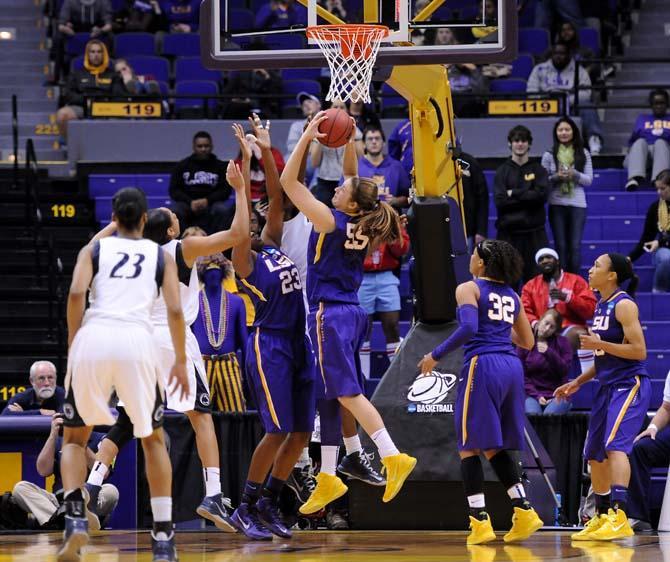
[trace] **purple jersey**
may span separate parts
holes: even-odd
[[[479,288],[480,294],[478,301],[478,331],[470,341],[464,345],[464,362],[469,361],[473,356],[488,353],[508,353],[516,355],[515,348],[511,340],[511,330],[520,310],[520,301],[518,296],[512,288],[504,283],[481,279],[476,279],[475,282]]]
[[[629,380],[636,376],[648,376],[644,361],[633,360],[616,357],[601,350],[595,350],[595,363],[596,375],[601,384],[613,384]],[[615,315],[615,308],[618,303],[625,300],[632,299],[625,291],[618,290],[606,300],[600,300],[597,304],[593,319],[592,332],[604,341],[618,344],[623,343],[625,339],[623,327]]]
[[[320,302],[358,304],[358,290],[362,282],[363,274],[363,265],[369,241],[367,236],[355,232],[356,218],[338,210],[331,209],[335,222],[335,231],[328,233],[317,233],[313,228],[310,235],[307,259],[307,293],[310,309],[318,308]]]
[[[255,309],[255,318],[253,326],[267,329],[293,332],[297,334],[303,334],[305,325],[305,314],[302,293],[302,287],[298,271],[292,261],[283,253],[274,247],[266,246],[257,255],[252,273],[247,277],[241,280],[242,286],[253,302]]]

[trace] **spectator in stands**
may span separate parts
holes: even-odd
[[[580,44],[579,33],[577,28],[573,22],[568,21],[564,21],[560,26],[556,39],[557,42],[562,42],[567,45],[571,56],[578,61],[585,59],[590,59],[594,58],[596,54],[590,48],[582,47]],[[592,81],[598,77],[599,65],[595,63],[586,64],[581,63],[587,71]],[[546,59],[551,56],[551,52],[548,52]]]
[[[468,249],[470,253],[474,250],[474,246],[488,237],[489,197],[487,182],[479,162],[470,154],[462,152],[458,156],[458,162],[461,172],[461,177],[463,192],[463,202]]]
[[[251,184],[251,198],[252,202],[257,203],[266,198],[266,181],[265,170],[260,149],[255,142],[249,142],[252,152],[250,176]],[[277,168],[280,174],[284,170],[285,162],[280,152],[273,146],[271,150],[274,157]],[[240,150],[235,161],[242,168],[242,152]],[[253,213],[249,220],[253,223],[254,219]]]
[[[581,134],[576,124],[568,117],[562,117],[556,123],[553,130],[553,148],[542,155],[542,165],[547,171],[549,178],[549,219],[557,250],[563,261],[566,270],[572,273],[579,273],[581,265],[581,242],[586,220],[586,200],[584,188],[591,185],[593,178],[593,171],[590,153],[584,148]]]
[[[652,291],[657,292],[670,292],[670,169],[666,169],[658,174],[655,184],[659,197],[658,201],[653,202],[647,210],[643,231],[639,242],[629,255],[631,261],[635,261],[645,252],[653,253],[653,260],[655,268]]]
[[[318,0],[318,4],[323,7],[336,17],[340,18],[341,20],[346,21],[347,17],[347,11],[345,5],[343,5],[343,0]]]
[[[575,105],[574,88],[575,65],[579,63],[571,56],[569,46],[560,40],[552,48],[551,58],[547,61],[539,64],[534,67],[528,79],[527,86],[527,93],[538,93],[567,92],[570,106]],[[601,123],[597,111],[593,108],[586,108],[580,107],[578,114],[582,121],[584,136],[588,141],[589,150],[593,154],[599,154],[602,148],[602,142],[603,136]],[[579,87],[591,88],[591,80],[586,70],[579,65],[578,72]],[[579,94],[579,104],[590,103],[591,97],[591,89],[580,89]]]
[[[198,131],[193,138],[193,154],[177,163],[171,175],[169,192],[172,200],[172,209],[177,216],[181,227],[185,229],[196,224],[210,234],[229,228],[234,212],[234,200],[230,198],[232,190],[226,179],[227,163],[219,160],[213,152],[212,136],[206,131]]]
[[[402,233],[402,240],[394,244],[382,244],[367,254],[365,259],[363,280],[358,292],[361,307],[365,310],[369,317],[368,335],[360,350],[361,369],[366,378],[370,378],[370,355],[371,351],[370,334],[375,313],[379,315],[386,342],[386,352],[390,361],[400,344],[399,322],[401,305],[399,287],[400,281],[395,272],[400,269],[402,257],[409,252],[409,237],[404,227]]]
[[[64,529],[64,522],[65,510],[61,509],[64,492],[60,475],[60,453],[62,445],[62,427],[64,419],[63,414],[53,414],[50,433],[37,458],[36,465],[37,472],[42,478],[55,477],[52,487],[53,493],[46,490],[29,481],[20,481],[13,487],[12,496],[18,506],[27,514],[31,514],[40,527],[51,529]],[[101,520],[111,515],[119,501],[119,491],[113,484],[103,484],[98,498],[97,513]],[[90,469],[95,461],[95,455],[92,448],[96,447],[102,436],[98,433],[92,433],[86,450],[87,462]]]
[[[652,468],[667,468],[670,463],[670,392],[670,372],[669,370],[665,383],[663,394],[663,401],[647,428],[636,437],[632,452],[630,456],[630,469],[631,477],[629,485],[628,510],[629,521],[635,531],[651,530],[650,500],[651,472]]]
[[[282,93],[282,79],[279,70],[258,68],[258,69],[231,72],[222,93],[235,96],[229,100],[224,108],[224,118],[231,119],[246,119],[252,111],[264,117],[279,116],[279,103],[277,95]],[[268,95],[272,97],[254,97],[257,95]]]
[[[70,73],[67,84],[62,95],[63,105],[56,113],[56,119],[63,144],[67,142],[67,128],[69,121],[84,118],[84,105],[91,101],[85,97],[98,94],[117,95],[127,94],[120,77],[116,74],[110,63],[107,47],[101,41],[94,39],[87,43],[85,52],[84,67]]]
[[[234,276],[232,265],[221,253],[198,259],[197,270],[201,285],[198,317],[191,328],[196,336],[206,368],[213,411],[234,412],[238,413],[246,411],[246,403],[243,388],[243,376],[244,354],[248,334],[246,326],[246,314],[244,302],[239,296],[226,291],[223,285],[226,279]]]
[[[388,139],[388,154],[395,159],[400,161],[407,174],[411,178],[414,166],[413,152],[412,131],[410,119],[406,118],[398,123],[394,128]]]
[[[535,27],[547,29],[551,29],[557,15],[560,20],[572,22],[578,29],[586,26],[583,18],[579,0],[538,0],[535,10]]]
[[[32,387],[15,395],[9,400],[1,415],[46,415],[51,416],[55,413],[62,411],[65,393],[63,388],[57,386],[57,374],[55,365],[51,362],[41,360],[33,363],[30,368],[29,381]]]
[[[164,23],[164,15],[158,0],[127,0],[127,11],[124,19],[122,23],[124,32],[149,32],[154,33],[163,29]]]
[[[199,27],[200,4],[202,0],[160,0],[161,9],[166,19],[169,32],[174,33],[188,33],[197,32]]]
[[[364,155],[359,158],[358,169],[358,176],[370,178],[377,184],[379,198],[385,201],[399,211],[409,206],[409,195],[410,181],[406,171],[398,160],[388,155],[384,156],[385,135],[381,128],[370,126],[363,131]]]
[[[511,129],[508,135],[508,145],[511,151],[511,157],[502,164],[496,171],[494,183],[494,200],[498,213],[496,223],[498,239],[509,242],[519,251],[524,261],[523,282],[527,281],[536,274],[536,266],[534,258],[537,250],[549,244],[545,229],[546,218],[545,207],[548,194],[548,180],[546,171],[540,163],[529,159],[529,154],[532,143],[532,136],[530,130],[524,126],[518,125]]]
[[[374,126],[381,130],[381,122],[375,112],[361,100],[362,101],[355,102],[351,101],[347,102],[349,112],[352,117],[354,117],[357,126],[359,130],[364,131],[369,126]]]
[[[523,364],[526,396],[525,405],[525,414],[565,414],[571,409],[571,402],[567,400],[558,402],[553,397],[554,390],[568,381],[568,373],[572,362],[573,350],[568,340],[560,334],[562,319],[557,310],[552,308],[546,311],[534,328],[535,344],[531,350],[517,348],[517,353]]]
[[[297,8],[293,0],[271,0],[266,4],[262,5],[258,11],[255,20],[255,29],[262,30],[280,28],[285,29],[297,24],[304,23],[304,13]]]
[[[534,258],[542,272],[524,285],[521,295],[522,303],[527,316],[533,328],[548,309],[555,308],[562,318],[562,335],[566,336],[579,358],[582,372],[586,371],[593,363],[593,352],[579,349],[579,336],[587,333],[586,323],[592,318],[596,305],[596,298],[585,279],[579,275],[568,272],[562,270],[559,255],[551,248],[541,248]]]
[[[137,76],[132,68],[125,59],[116,59],[114,65],[114,69],[121,79],[126,91],[130,94],[134,95],[139,94],[161,94],[160,87],[157,81],[145,76]]]
[[[285,161],[290,156],[302,134],[305,124],[305,120],[311,119],[317,112],[321,110],[321,103],[319,98],[307,92],[303,91],[296,94],[296,100],[301,109],[303,115],[303,119],[295,120],[291,125],[287,136],[286,147],[286,151],[284,155]]]
[[[634,128],[629,141],[629,151],[624,162],[628,170],[628,181],[626,185],[626,190],[635,191],[647,176],[647,168],[648,162],[651,158],[651,177],[652,183],[662,170],[670,169],[670,116],[668,112],[669,97],[667,90],[657,89],[650,92],[649,101],[652,112],[639,115],[636,120]]]

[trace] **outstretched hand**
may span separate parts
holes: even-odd
[[[268,150],[271,148],[270,125],[270,119],[266,120],[265,126],[263,125],[259,116],[254,112],[250,118],[249,116],[249,122],[252,128],[256,140],[255,141],[258,147],[262,150]]]
[[[320,111],[313,117],[305,129],[302,136],[311,139],[309,140],[318,139],[326,138],[327,134],[319,132],[319,125],[323,122],[328,119],[325,111]]]
[[[236,192],[243,191],[245,186],[244,185],[244,178],[240,169],[236,162],[234,160],[230,160],[228,164],[226,175],[226,179]]]
[[[246,137],[243,129],[241,125],[237,123],[232,124],[233,133],[238,142],[242,156],[242,161],[247,161],[251,160],[252,154],[252,149]]]

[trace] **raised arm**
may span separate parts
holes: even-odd
[[[317,200],[309,190],[299,179],[301,163],[313,139],[323,138],[325,134],[318,132],[318,125],[327,119],[325,112],[319,112],[309,124],[303,133],[288,161],[281,176],[281,184],[285,192],[294,204],[313,224],[316,231],[325,233],[332,232],[335,228],[335,219],[329,207]]]
[[[230,230],[225,230],[205,237],[195,236],[189,237],[181,241],[183,256],[187,266],[192,267],[198,257],[210,255],[223,252],[241,243],[249,234],[249,211],[243,182],[240,182],[237,186],[233,185],[236,195],[236,202],[235,213]],[[226,175],[228,182],[232,184],[229,177],[232,169],[241,176],[241,172],[233,160],[229,161]]]
[[[251,148],[244,134],[242,127],[238,124],[233,124],[234,135],[239,144],[242,155],[242,171],[237,167],[229,169],[228,180],[237,191],[239,189],[245,193],[247,210],[247,217],[245,234],[241,241],[233,247],[232,258],[233,267],[237,275],[241,278],[245,278],[251,274],[254,266],[254,262],[251,247],[250,221],[251,209],[251,193],[249,169],[251,157]]]
[[[254,113],[249,120],[256,140],[256,144],[261,150],[262,160],[264,168],[266,181],[266,191],[269,199],[266,223],[261,234],[262,239],[264,244],[280,248],[283,230],[284,207],[282,189],[275,159],[272,150],[270,131],[270,120],[267,120],[264,127],[258,115]]]
[[[68,342],[68,347],[70,347],[78,330],[81,326],[82,321],[86,305],[86,295],[93,276],[92,251],[93,245],[86,245],[80,252],[73,272],[71,285],[68,297],[67,308]]]
[[[342,165],[342,172],[345,180],[358,176],[358,167],[359,155],[356,149],[355,135],[357,130],[355,120],[351,117],[353,124],[352,133],[345,147]]]
[[[117,230],[117,223],[113,220],[94,235],[92,239],[88,242],[91,244],[99,240],[113,235]]]

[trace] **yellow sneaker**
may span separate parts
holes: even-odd
[[[586,541],[595,540],[591,538],[591,534],[600,528],[607,520],[607,515],[601,514],[596,514],[588,521],[582,530],[578,532],[571,535],[571,539],[575,541]]]
[[[317,484],[314,490],[306,502],[299,509],[300,513],[306,515],[314,513],[321,510],[328,504],[344,495],[349,490],[339,477],[324,473],[319,473],[316,477]]]
[[[503,538],[504,542],[511,542],[524,540],[529,537],[535,532],[541,528],[544,524],[537,514],[534,509],[524,509],[515,507],[512,522],[512,528]]]
[[[597,530],[590,534],[590,540],[594,540],[605,541],[631,537],[635,534],[628,521],[628,519],[624,511],[620,509],[616,510],[610,509],[604,523]]]
[[[382,472],[386,472],[387,483],[383,497],[383,502],[390,502],[399,492],[405,481],[416,465],[417,459],[404,453],[398,453],[400,454],[387,456],[382,458],[383,470]]]
[[[469,516],[471,533],[467,536],[466,545],[477,545],[495,540],[496,538],[489,516],[487,514],[486,519],[480,520],[471,516]]]

